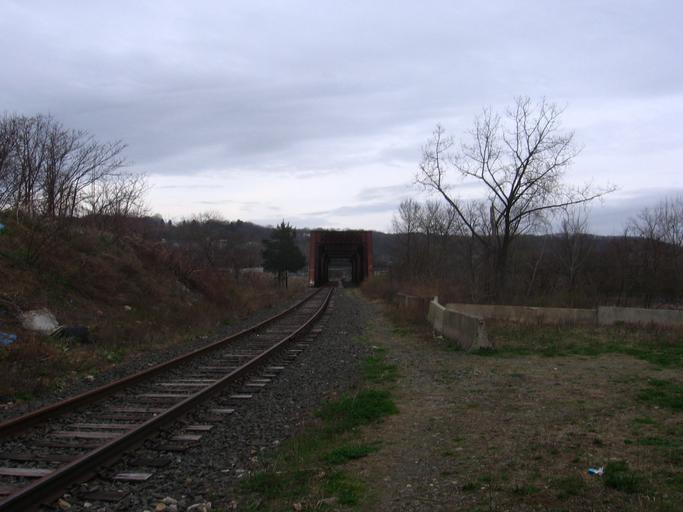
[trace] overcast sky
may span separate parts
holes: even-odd
[[[547,98],[567,107],[562,121],[584,148],[566,177],[572,183],[616,184],[620,190],[592,209],[592,231],[618,233],[628,217],[665,196],[683,192],[683,29],[683,2],[646,0],[372,1],[119,1],[115,2],[0,0],[0,111],[19,113],[51,113],[69,127],[86,129],[102,140],[124,140],[132,169],[149,173],[151,186],[150,209],[172,219],[210,210],[225,216],[267,224],[286,219],[298,226],[388,229],[397,203],[419,191],[411,185],[423,145],[437,121],[456,137],[464,132],[484,105],[503,110],[518,95]]]

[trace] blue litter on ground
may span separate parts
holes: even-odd
[[[17,340],[17,335],[12,333],[8,333],[0,332],[0,345],[5,346],[9,346],[16,342]]]

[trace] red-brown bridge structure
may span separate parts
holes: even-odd
[[[373,240],[371,231],[341,231],[315,230],[310,233],[308,262],[309,276],[309,285],[315,287],[321,286],[329,282],[330,266],[336,264],[345,264],[351,269],[351,280],[354,284],[358,284],[373,274]]]

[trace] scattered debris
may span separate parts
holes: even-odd
[[[5,346],[9,346],[11,345],[17,341],[17,336],[16,334],[10,333],[0,332],[0,345]]]
[[[58,328],[59,324],[53,314],[47,309],[39,309],[26,312],[20,315],[20,319],[23,327],[29,330],[40,332],[46,335],[50,334]]]
[[[588,470],[588,474],[591,475],[602,476],[604,473],[604,467],[595,468],[591,467]]]
[[[203,503],[198,503],[194,504],[187,508],[187,512],[210,512],[212,509],[212,503],[210,502],[201,502]]]
[[[92,341],[90,337],[89,330],[86,326],[60,326],[50,333],[50,336],[57,338],[66,338],[73,339],[81,343],[86,344],[90,343]]]

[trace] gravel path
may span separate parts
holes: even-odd
[[[322,330],[313,343],[281,371],[273,381],[251,399],[242,401],[233,414],[226,416],[204,435],[198,444],[185,451],[156,454],[169,460],[165,468],[145,469],[154,475],[148,480],[140,483],[112,484],[108,477],[120,471],[141,470],[133,459],[140,457],[149,457],[152,452],[147,445],[134,454],[101,473],[101,478],[88,482],[65,497],[71,506],[69,510],[134,511],[165,509],[160,503],[168,497],[165,511],[184,510],[196,504],[211,501],[215,506],[230,507],[233,497],[233,491],[240,479],[257,461],[263,451],[275,447],[283,440],[300,431],[306,422],[325,399],[345,391],[355,384],[359,377],[359,362],[369,355],[367,345],[354,342],[354,338],[364,333],[372,312],[366,303],[354,294],[338,288],[330,313],[322,323]],[[85,490],[111,490],[115,488],[128,490],[130,494],[118,503],[86,502],[80,497]],[[188,423],[206,423],[205,412],[199,411],[188,419]]]

